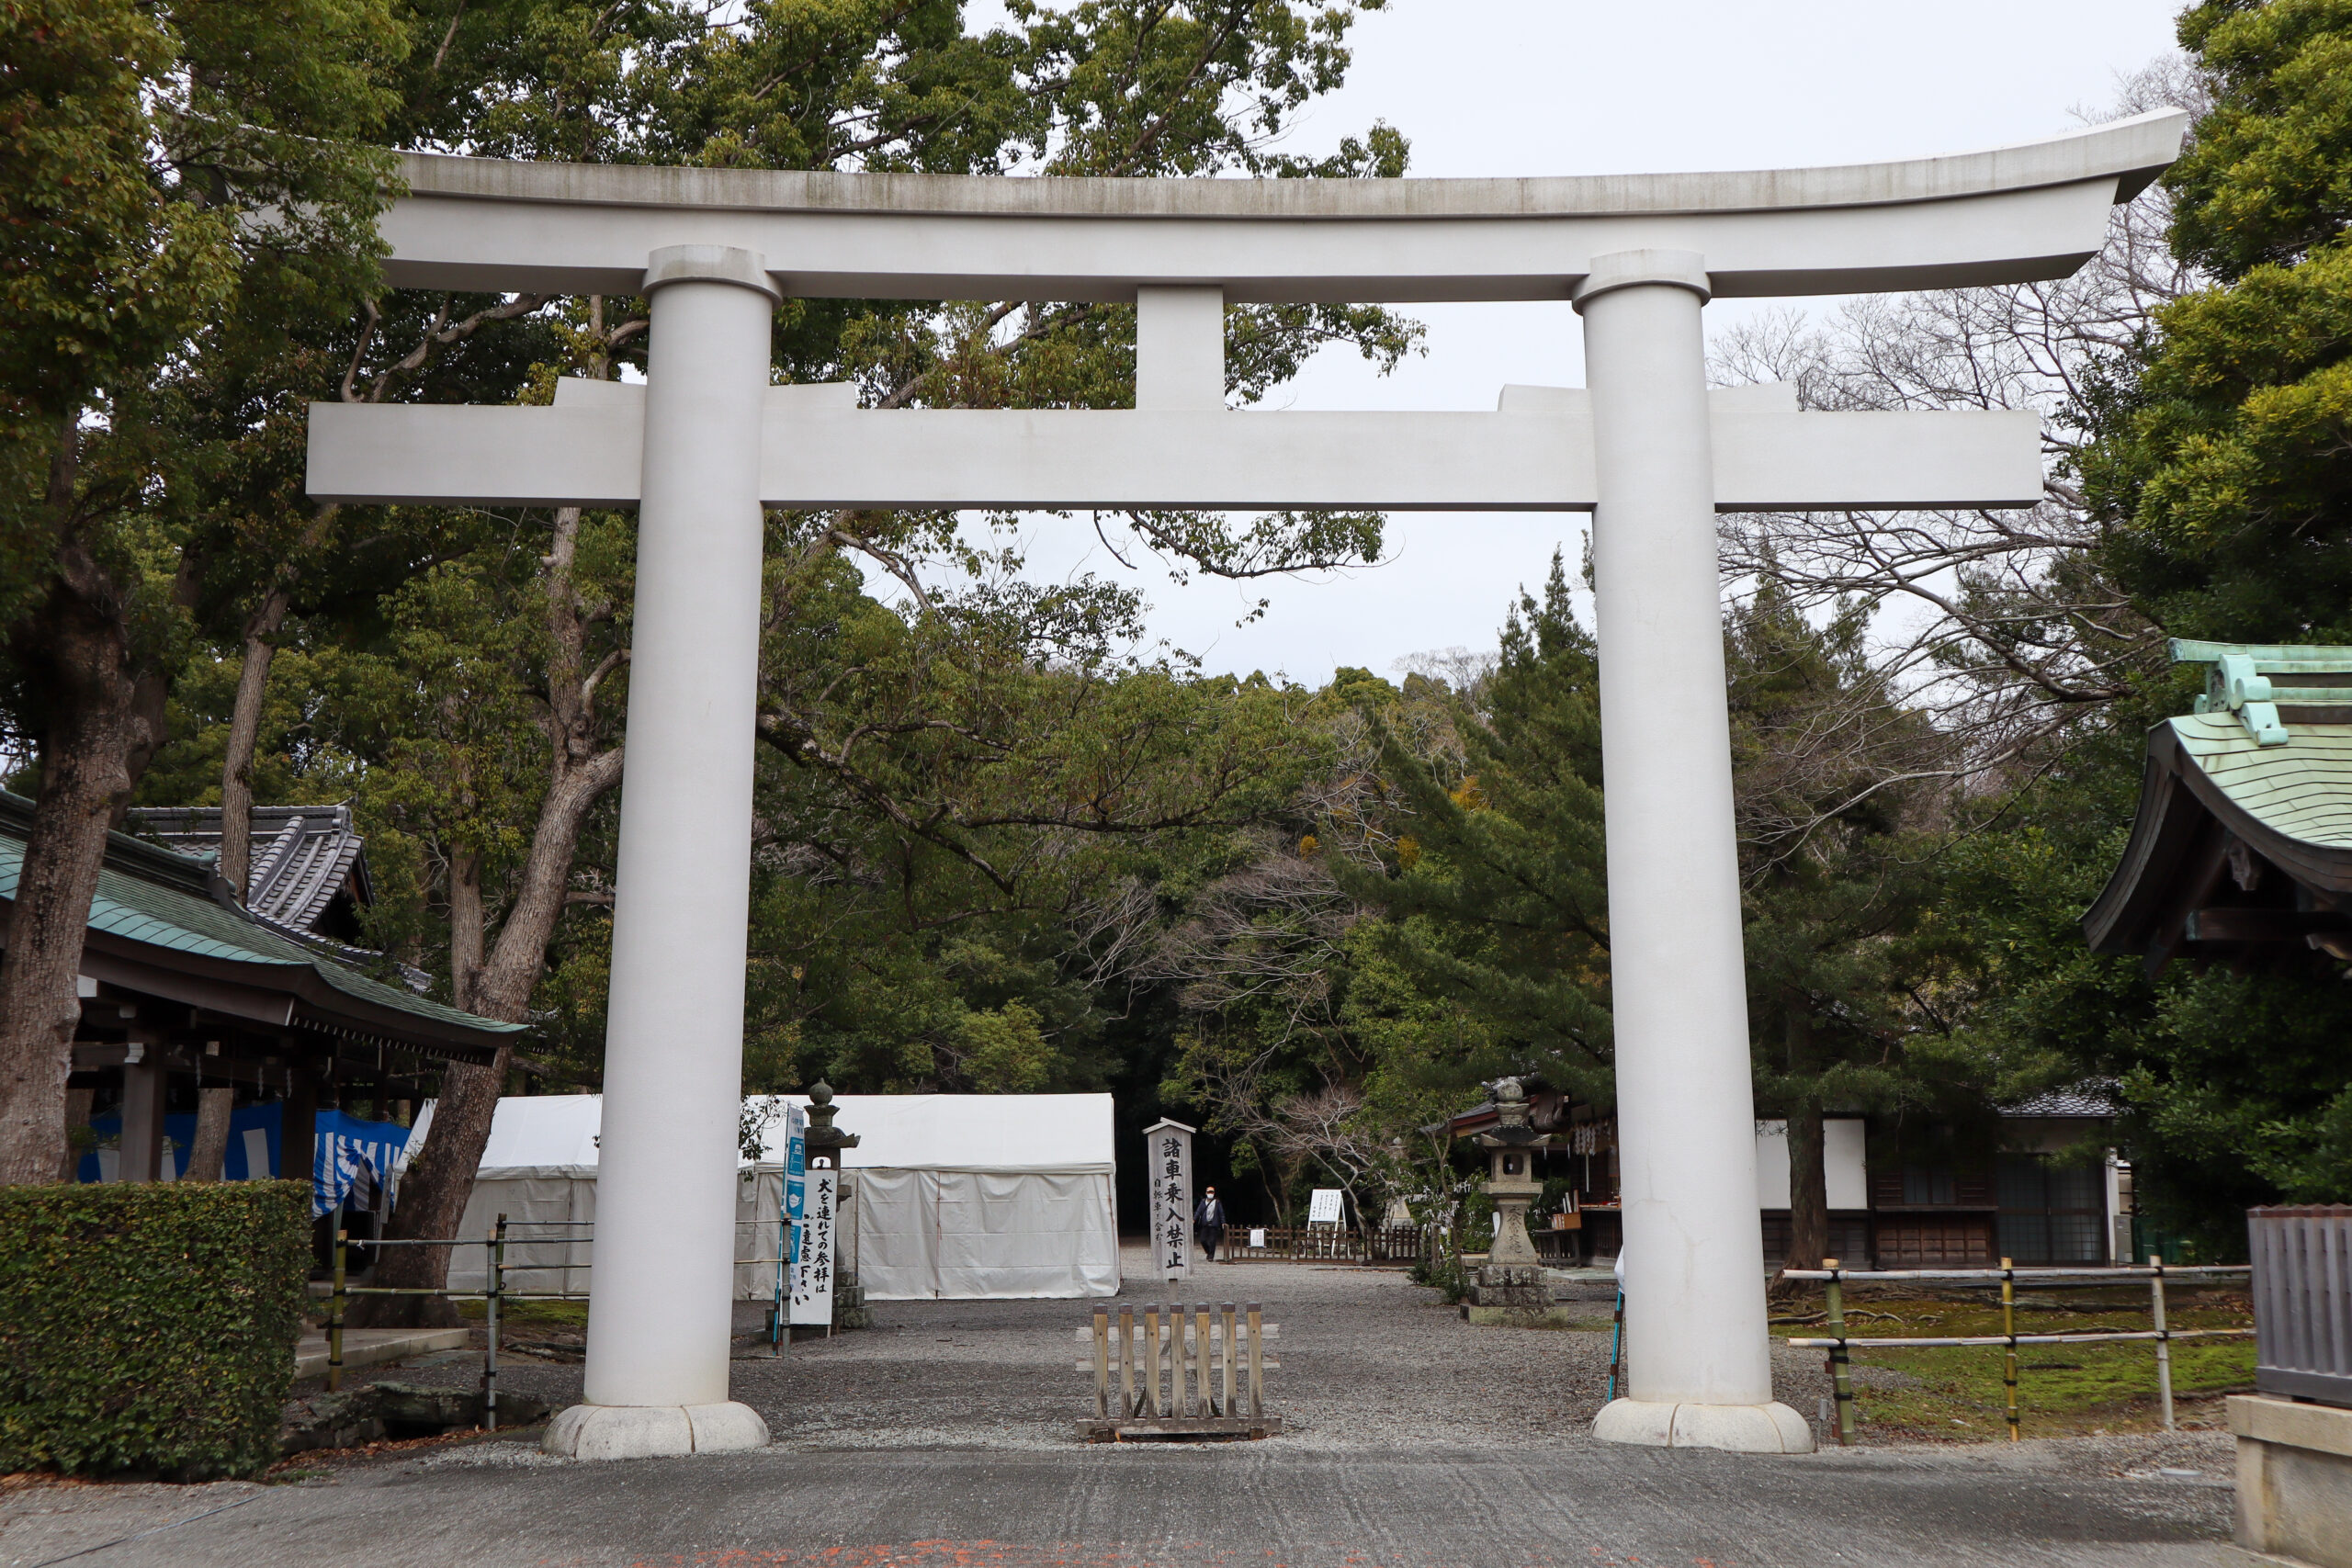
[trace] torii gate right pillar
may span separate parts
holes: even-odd
[[[1593,532],[1604,759],[1612,999],[1623,1212],[1628,1393],[1601,1411],[1593,1430],[1601,1440],[1773,1452],[1810,1452],[1814,1438],[1804,1418],[1772,1397],[1754,1156],[1754,1124],[1715,528],[1713,455],[1700,315],[1711,290],[1702,255],[1649,249],[1597,257],[1575,301],[1583,321],[1598,491]]]

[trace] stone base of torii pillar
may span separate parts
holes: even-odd
[[[747,1405],[734,1401],[685,1406],[577,1404],[564,1409],[551,1421],[541,1444],[544,1451],[571,1459],[597,1460],[680,1456],[706,1452],[736,1451],[765,1448],[771,1438],[763,1418]]]

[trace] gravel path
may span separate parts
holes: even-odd
[[[92,1484],[31,1477],[0,1482],[0,1568],[55,1562],[74,1552],[112,1568],[239,1568],[367,1561],[395,1568],[462,1562],[489,1568],[712,1568],[720,1563],[991,1564],[998,1568],[1563,1568],[1571,1563],[2011,1565],[2023,1568],[2211,1568],[2252,1562],[2226,1546],[2234,1459],[2225,1432],[1883,1446],[1780,1459],[1599,1446],[1586,1433],[1605,1389],[1608,1333],[1474,1326],[1396,1271],[1309,1263],[1218,1267],[1191,1280],[1185,1300],[1258,1300],[1282,1329],[1269,1399],[1287,1434],[1269,1443],[1080,1445],[1070,1423],[1091,1408],[1091,1378],[1075,1368],[1090,1303],[877,1303],[876,1329],[737,1360],[733,1392],[763,1412],[777,1441],[765,1452],[586,1467],[541,1454],[531,1432],[305,1457],[275,1485]],[[560,1404],[578,1398],[579,1365],[509,1360],[505,1387]],[[1779,1395],[1811,1416],[1826,1386],[1817,1352],[1779,1352]],[[468,1387],[479,1377],[479,1353],[456,1352],[364,1375]],[[1608,1283],[1595,1280],[1577,1307],[1605,1322]],[[1136,1280],[1123,1302],[1164,1299],[1157,1283]]]
[[[1284,1449],[1482,1451],[1587,1448],[1589,1421],[1606,1397],[1609,1333],[1473,1325],[1399,1270],[1308,1262],[1212,1265],[1182,1288],[1182,1301],[1258,1301],[1282,1334],[1269,1344],[1282,1364],[1268,1373],[1269,1408],[1285,1419]],[[734,1367],[733,1393],[764,1416],[778,1447],[790,1451],[956,1447],[1028,1451],[1073,1446],[1071,1422],[1091,1412],[1091,1377],[1075,1369],[1085,1351],[1072,1333],[1090,1320],[1091,1303],[1063,1301],[874,1303],[875,1329],[793,1345],[780,1361],[747,1346]],[[2070,1439],[2058,1447],[2105,1475],[2189,1468],[2225,1481],[2234,1472],[2226,1434]],[[1820,1354],[1775,1344],[1776,1393],[1811,1420],[1829,1390]],[[515,1359],[503,1362],[502,1386],[560,1405],[579,1397],[580,1367]],[[478,1376],[479,1352],[390,1374],[414,1382],[468,1384]],[[1610,1284],[1598,1280],[1568,1287],[1570,1305],[1596,1325],[1608,1322]],[[1122,1305],[1168,1300],[1165,1286],[1144,1277],[1148,1257],[1132,1248]],[[1908,1381],[1900,1372],[1860,1366],[1855,1379],[1864,1387]],[[738,1326],[756,1328],[761,1308],[741,1305]]]

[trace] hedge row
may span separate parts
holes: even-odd
[[[0,1472],[45,1468],[74,1472],[145,1472],[188,1480],[254,1473],[276,1459],[281,1408],[291,1381],[309,1261],[311,1187],[305,1182],[260,1181],[209,1184],[115,1184],[0,1188]]]

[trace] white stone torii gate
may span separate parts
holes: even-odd
[[[549,1427],[553,1451],[613,1458],[760,1446],[761,1417],[729,1398],[729,1297],[763,507],[1592,510],[1597,575],[1631,1393],[1600,1412],[1595,1436],[1627,1442],[1792,1452],[1813,1445],[1805,1421],[1772,1398],[1752,1155],[1753,1122],[1713,513],[1719,511],[2032,505],[2042,494],[2038,419],[2030,413],[1798,413],[1789,388],[1706,389],[1700,318],[1709,298],[1870,292],[2058,278],[2098,253],[2112,204],[2131,197],[2177,155],[2188,117],[2164,111],[2025,146],[1921,161],[1792,171],[1510,180],[1285,181],[1035,179],[565,165],[407,155],[409,191],[382,220],[393,286],[650,296],[651,329],[645,386],[565,381],[551,408],[312,405],[309,488],[322,501],[639,506],[638,583],[612,967],[600,1208],[584,1397]],[[1136,301],[1138,382],[1135,412],[861,412],[850,386],[770,386],[770,314],[781,297]],[[1224,407],[1222,306],[1240,302],[1566,299],[1582,314],[1589,390],[1507,388],[1494,414],[1236,412]]]

